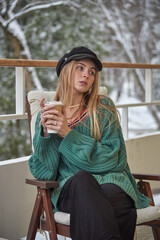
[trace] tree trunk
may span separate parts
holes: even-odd
[[[3,28],[4,34],[5,34],[5,38],[8,40],[6,41],[10,43],[9,46],[13,52],[14,58],[17,59],[27,59],[27,57],[21,53],[24,51],[24,50],[22,46],[20,41],[15,36],[9,32],[7,28]],[[26,82],[26,88],[27,92],[31,90],[32,88],[32,81],[31,72],[27,69],[29,68],[26,68],[26,72],[25,75],[26,79],[25,84]]]

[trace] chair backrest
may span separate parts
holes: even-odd
[[[55,95],[55,91],[31,91],[28,93],[27,100],[27,108],[29,121],[29,125],[31,138],[32,141],[35,131],[35,125],[36,119],[38,114],[41,109],[40,106],[40,102],[43,97],[44,97],[46,102],[51,101],[53,100]],[[100,87],[99,90],[99,95],[104,95],[106,96],[108,91],[106,87]]]
[[[28,94],[28,108],[27,106],[28,114],[30,111],[30,116],[27,117],[30,117],[29,121],[30,129],[31,139],[32,141],[35,131],[35,124],[37,116],[41,109],[40,106],[40,102],[43,97],[44,97],[46,102],[51,101],[53,100],[55,95],[55,91],[50,91],[52,92],[46,91],[30,91]]]

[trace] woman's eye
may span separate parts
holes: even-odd
[[[77,69],[82,70],[83,70],[83,67],[81,66],[77,66]]]
[[[95,72],[94,71],[90,71],[90,75],[94,76],[95,74]]]
[[[80,65],[75,68],[78,70],[83,71],[85,68],[82,66]],[[93,70],[89,70],[89,75],[94,76],[95,75],[95,71]],[[88,71],[88,70],[87,69],[87,71]]]

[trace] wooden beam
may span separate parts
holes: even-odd
[[[19,67],[17,66],[26,67],[56,67],[57,63],[57,60],[36,60],[18,59],[0,59],[0,66],[10,66]],[[120,63],[106,62],[102,62],[103,67],[106,68],[133,68],[150,69],[160,69],[160,64],[152,64],[134,63]]]

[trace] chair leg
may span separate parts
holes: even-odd
[[[158,227],[152,226],[152,230],[154,238],[154,240],[160,240],[160,227]]]
[[[40,219],[40,217],[42,210],[42,197],[40,193],[39,192],[38,190],[35,203],[34,208],[32,213],[32,217],[31,218],[29,227],[27,236],[27,240],[31,240],[35,239],[36,234]]]
[[[53,212],[52,206],[50,198],[50,194],[48,190],[44,189],[41,189],[43,201],[43,205],[46,216],[47,226],[48,224],[50,231],[49,229],[50,240],[57,240],[57,235],[55,222]]]

